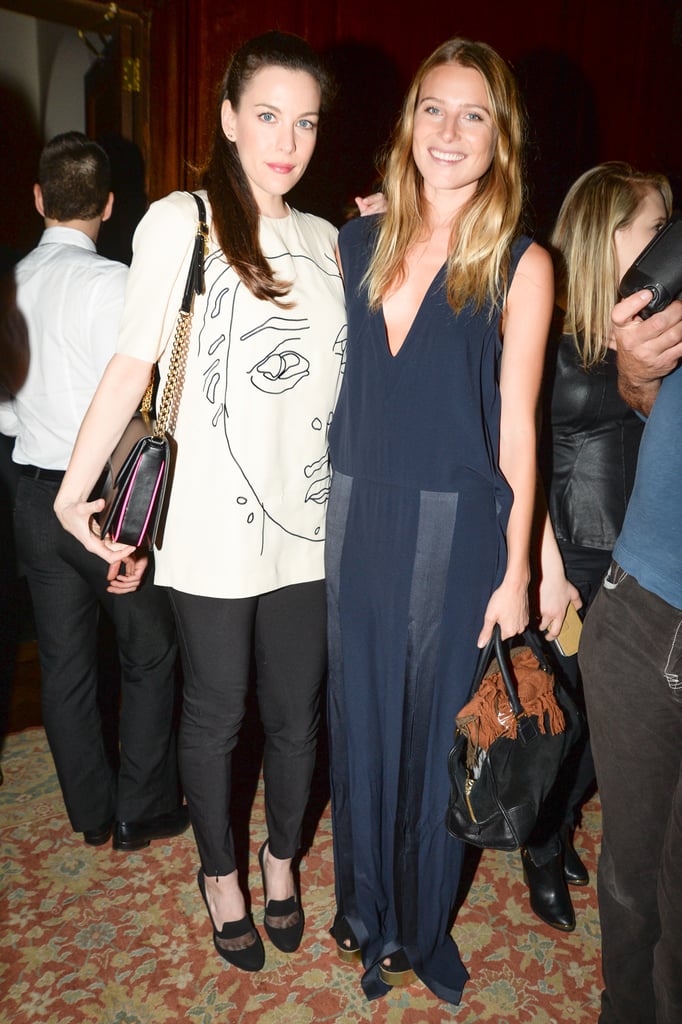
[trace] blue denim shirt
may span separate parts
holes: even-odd
[[[640,448],[635,482],[621,533],[612,556],[642,587],[656,594],[675,608],[682,609],[682,364],[664,379],[644,431]]]

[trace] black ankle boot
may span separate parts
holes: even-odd
[[[534,864],[525,848],[522,852],[522,861],[524,869],[524,877],[529,889],[531,910],[545,923],[554,928],[564,931],[572,931],[575,927],[575,914],[564,874],[563,857],[561,852],[539,867]]]
[[[589,874],[573,845],[572,831],[568,826],[564,826],[561,831],[561,839],[563,851],[563,855],[564,877],[569,885],[580,886],[586,886],[589,881]]]

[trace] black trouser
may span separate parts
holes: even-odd
[[[584,683],[602,810],[603,837],[598,872],[598,890],[605,989],[600,1024],[679,1024],[682,1019],[682,612],[646,590],[614,563],[586,618],[579,657]]]
[[[326,606],[323,580],[286,587],[256,597],[240,599],[216,599],[169,591],[177,624],[183,666],[184,690],[179,746],[181,776],[204,872],[210,875],[227,875],[236,868],[230,813],[232,774],[231,760],[244,716],[252,666],[255,662],[257,700],[265,735],[263,767],[266,817],[270,849],[274,856],[285,860],[297,852],[315,763],[320,691],[326,669]]]
[[[20,477],[15,504],[15,530],[19,562],[28,580],[38,641],[41,672],[41,696],[43,720],[72,827],[78,832],[95,828],[110,819],[135,821],[171,811],[178,805],[179,796],[174,725],[177,651],[173,619],[166,593],[152,584],[153,566],[135,593],[108,594],[105,561],[88,551],[61,526],[52,508],[59,482]],[[110,617],[115,630],[121,674],[121,706],[119,722],[120,768],[116,774],[108,754],[98,702],[98,621],[101,607]]]
[[[10,698],[20,634],[22,606],[25,589],[17,571],[13,521],[13,510],[19,473],[18,466],[10,459],[15,440],[0,434],[0,757],[2,752],[9,719]]]
[[[587,723],[583,735],[579,737],[562,766],[554,786],[541,809],[537,824],[527,845],[528,852],[535,864],[540,866],[559,853],[561,848],[559,832],[564,826],[573,829],[579,821],[583,802],[593,793],[595,786],[595,773]],[[569,545],[560,545],[567,578],[578,588],[583,604],[580,613],[583,618],[592,601],[598,592],[610,562],[610,552],[599,549],[592,549]],[[552,643],[549,653],[558,671],[561,682],[584,717],[586,712],[582,681],[578,666],[578,656],[563,657]]]

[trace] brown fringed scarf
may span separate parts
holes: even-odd
[[[512,712],[503,681],[497,662],[493,660],[489,671],[471,700],[463,707],[456,719],[457,729],[467,737],[467,767],[473,767],[481,750],[487,751],[496,738],[505,735],[512,740],[517,738],[517,721]],[[539,732],[544,733],[548,730],[554,735],[563,732],[565,725],[564,715],[554,695],[553,676],[542,670],[533,652],[527,647],[518,647],[511,652],[514,675],[516,679],[519,699],[526,713],[537,716]]]

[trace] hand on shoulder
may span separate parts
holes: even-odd
[[[385,197],[382,192],[377,192],[365,197],[355,197],[355,201],[361,216],[366,216],[376,214],[385,213],[387,205]]]

